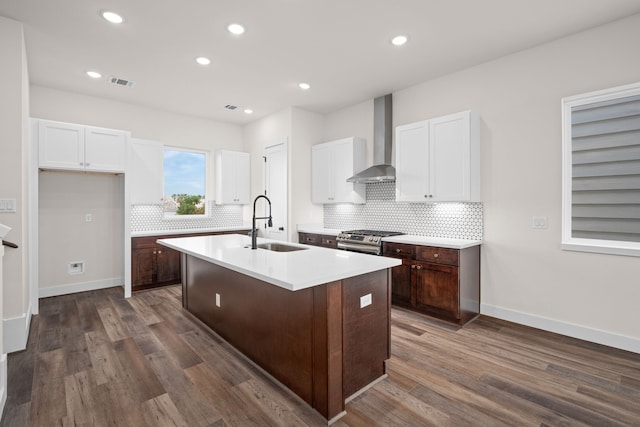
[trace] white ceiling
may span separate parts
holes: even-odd
[[[133,103],[170,111],[242,124],[290,106],[326,113],[561,37],[640,12],[640,1],[635,0],[51,0],[0,0],[0,15],[24,22],[30,81],[34,84]],[[122,15],[126,21],[118,27],[105,21],[98,14],[103,10],[112,10]],[[106,78],[111,75],[134,81],[132,89],[109,84]],[[232,36],[225,28],[235,21],[247,27],[244,36]],[[392,46],[389,39],[398,34],[406,34],[410,41],[403,47]],[[99,71],[106,77],[95,82],[84,74],[89,68]],[[230,111],[223,107],[228,104],[254,109],[254,115],[245,115],[241,109]],[[204,68],[194,62],[196,56],[208,56],[213,62]],[[302,81],[312,84],[309,91],[301,91],[296,85]]]

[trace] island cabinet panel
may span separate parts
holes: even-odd
[[[337,243],[336,236],[332,236],[320,234],[311,233],[299,232],[299,243],[310,245],[330,248],[337,249]]]
[[[187,310],[221,337],[287,387],[329,420],[344,414],[345,399],[362,389],[385,374],[385,362],[390,355],[390,275],[387,269],[295,291],[291,291],[186,254],[183,257],[183,305]]]

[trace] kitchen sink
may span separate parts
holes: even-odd
[[[290,245],[279,243],[269,242],[271,243],[262,243],[257,245],[258,248],[279,252],[289,252],[294,251],[305,250],[309,248],[303,247]]]

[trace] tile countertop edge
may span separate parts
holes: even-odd
[[[383,242],[398,243],[410,244],[424,246],[430,246],[454,249],[462,249],[477,246],[484,244],[482,240],[470,240],[460,239],[440,238],[424,236],[410,235],[401,235],[382,238]]]
[[[302,251],[273,253],[272,251],[261,249],[253,253],[250,260],[243,254],[241,258],[237,257],[239,248],[248,255],[253,250],[244,247],[251,244],[248,236],[230,235],[214,236],[188,237],[158,240],[158,243],[200,259],[266,282],[291,291],[301,290],[336,281],[393,267],[401,264],[402,260],[305,245],[285,243],[292,246],[302,246],[308,249]],[[315,273],[296,274],[295,267],[305,264],[308,260],[300,259],[292,263],[286,261],[287,254],[299,254],[306,258],[315,260],[313,265],[317,267]],[[344,264],[333,269],[326,268],[326,262],[336,256],[341,258],[335,262]],[[259,243],[273,242],[282,243],[274,240],[258,238]],[[212,243],[212,239],[216,239],[219,245],[213,246],[205,243]],[[260,270],[260,266],[267,266],[269,274]],[[278,260],[282,261],[280,265],[276,264]]]
[[[163,230],[139,231],[131,233],[131,237],[139,237],[160,236],[182,234],[191,234],[200,233],[219,232],[241,230],[250,230],[252,225],[244,225],[242,226],[216,227],[206,228],[175,229]]]

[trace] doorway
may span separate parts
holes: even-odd
[[[286,139],[274,144],[266,146],[264,150],[265,194],[271,200],[272,210],[273,227],[265,229],[265,237],[269,239],[284,241],[288,241],[288,182],[287,177],[288,171],[287,146]]]

